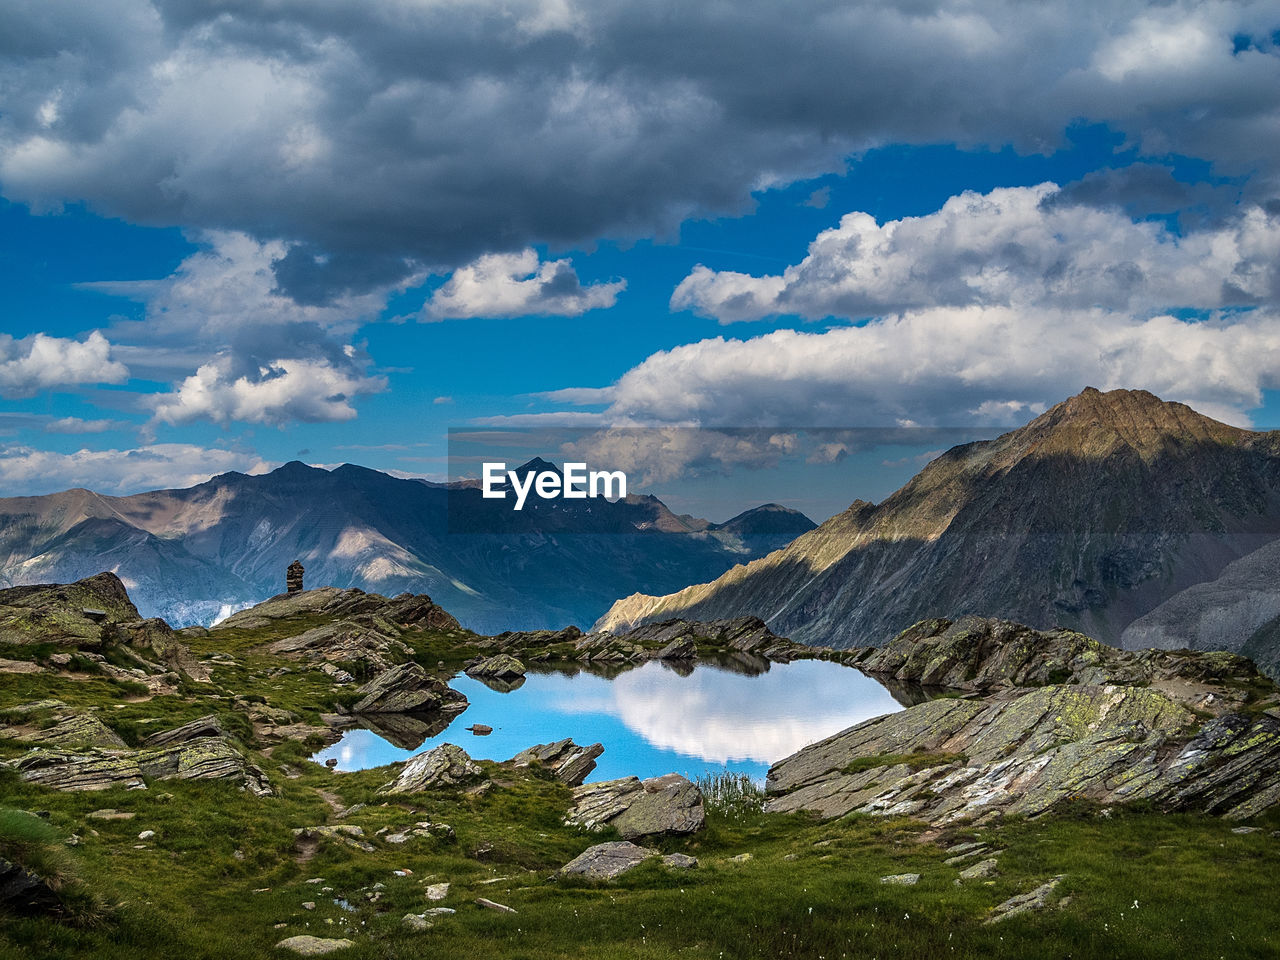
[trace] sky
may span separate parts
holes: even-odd
[[[401,475],[444,479],[467,471],[450,453],[449,432],[581,430],[570,448],[537,451],[557,462],[572,453],[603,469],[627,466],[675,509],[721,520],[756,501],[784,502],[820,520],[855,499],[880,499],[936,452],[940,427],[970,439],[1018,426],[1086,386],[1143,388],[1239,426],[1280,428],[1280,2],[929,2],[574,0],[10,0],[0,21],[0,495],[38,494],[80,485],[111,494],[193,484],[230,469],[259,474],[294,458],[326,467],[350,461]],[[873,427],[878,443],[848,441]]]

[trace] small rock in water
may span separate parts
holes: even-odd
[[[484,724],[474,724],[466,729],[477,736],[485,736],[489,735],[493,732],[493,728],[491,726]]]
[[[881,884],[898,885],[914,885],[918,883],[921,875],[913,873],[892,875],[879,878]]]
[[[325,765],[330,768],[336,768],[338,763],[337,758],[330,758],[325,761]]]

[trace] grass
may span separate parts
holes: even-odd
[[[824,823],[804,815],[765,815],[759,785],[729,772],[702,779],[708,826],[694,836],[643,841],[662,850],[697,856],[697,869],[676,872],[651,861],[612,884],[549,879],[555,870],[593,843],[615,837],[564,826],[570,790],[537,770],[520,774],[483,763],[496,785],[480,797],[456,789],[385,798],[377,790],[398,772],[393,766],[340,775],[308,760],[314,745],[287,741],[266,752],[254,739],[242,704],[248,699],[315,721],[341,691],[315,670],[290,661],[291,673],[272,676],[286,662],[262,652],[262,643],[284,627],[221,639],[228,631],[193,641],[199,653],[229,648],[237,663],[214,665],[214,684],[190,685],[180,694],[135,701],[105,677],[0,674],[0,707],[50,697],[93,712],[130,742],[214,712],[273,781],[279,795],[260,799],[217,781],[153,781],[145,791],[61,793],[34,787],[0,767],[0,852],[56,877],[68,899],[81,890],[92,898],[76,909],[97,925],[54,918],[0,917],[0,955],[6,960],[192,958],[247,960],[273,955],[276,941],[301,933],[353,939],[341,960],[453,957],[496,958],[824,958],[1255,957],[1278,953],[1269,878],[1280,873],[1280,817],[1270,816],[1247,836],[1214,818],[1074,804],[1055,816],[992,827],[954,826],[941,833],[909,819],[854,816]],[[1061,873],[1063,906],[994,925],[983,924],[994,906]],[[1002,852],[996,877],[958,885],[945,846],[977,839]],[[294,829],[336,823],[359,826],[372,854],[326,838],[311,852],[297,847]],[[461,657],[459,636],[423,633],[412,636],[413,657],[430,669]],[[920,768],[964,759],[956,754],[910,753],[867,758],[858,769],[902,763]],[[384,839],[420,821],[449,824],[453,833],[394,844]],[[436,905],[457,910],[423,933],[410,932],[401,918]],[[883,885],[881,876],[919,872],[916,886]],[[476,906],[477,896],[513,906],[517,914],[499,914]],[[446,900],[429,902],[424,888],[439,881],[452,884]],[[88,818],[100,807],[134,814],[125,821]],[[13,756],[22,748],[0,738],[0,756]],[[366,806],[339,822],[335,807]]]
[[[889,767],[905,764],[915,771],[958,762],[967,762],[967,757],[962,753],[930,752],[918,751],[904,754],[883,754],[859,757],[841,769],[844,774],[854,774],[881,767]]]

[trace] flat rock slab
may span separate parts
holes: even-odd
[[[913,873],[907,873],[909,874],[893,875],[881,877],[879,883],[889,885],[914,885],[918,883],[921,875]]]
[[[593,830],[613,827],[627,840],[648,836],[695,833],[705,825],[705,814],[702,795],[697,786],[682,776],[675,773],[642,781],[634,777],[585,785],[574,789],[574,801],[565,823]]]
[[[659,855],[657,851],[626,841],[595,844],[559,870],[559,874],[569,876],[580,876],[596,880],[612,880],[630,871],[646,860]]]
[[[501,654],[485,659],[466,669],[467,675],[476,678],[488,677],[505,680],[513,680],[524,677],[526,673],[526,666],[515,657],[508,654]]]
[[[284,949],[303,956],[321,956],[354,946],[354,942],[347,939],[332,939],[320,938],[308,935],[298,935],[281,941],[276,944],[277,949]]]
[[[1065,875],[1060,875],[1053,878],[1029,892],[1012,897],[995,907],[993,913],[985,922],[989,924],[999,922],[1026,912],[1043,909],[1047,906],[1051,895]]]

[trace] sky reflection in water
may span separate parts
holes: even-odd
[[[412,750],[402,749],[366,729],[348,731],[340,742],[315,755],[318,762],[336,757],[340,770],[355,770],[397,762],[446,742],[461,744],[475,759],[506,760],[528,746],[569,737],[579,744],[603,743],[606,748],[588,782],[633,775],[648,777],[675,771],[690,777],[728,769],[762,779],[769,765],[809,744],[866,719],[903,709],[882,685],[856,670],[833,663],[805,660],[772,666],[755,677],[701,663],[685,677],[659,662],[650,662],[611,679],[589,674],[530,674],[525,684],[511,693],[499,693],[463,675],[450,682],[471,704],[445,731]],[[475,736],[464,728],[476,723],[492,725],[494,732],[486,737]]]

